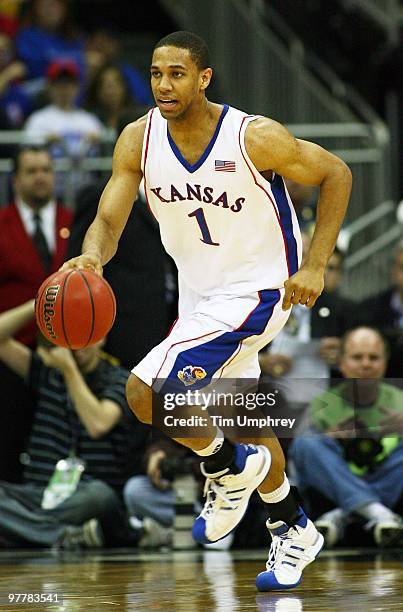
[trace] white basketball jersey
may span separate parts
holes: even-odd
[[[275,174],[271,183],[264,179],[251,162],[244,145],[245,130],[249,122],[257,118],[225,105],[213,136],[202,156],[193,166],[184,159],[169,133],[168,124],[157,107],[149,111],[142,152],[142,165],[145,193],[149,207],[159,224],[163,245],[176,263],[181,281],[198,294],[206,296],[227,294],[242,295],[253,291],[281,288],[286,279],[298,270],[302,250],[297,218],[282,178]]]

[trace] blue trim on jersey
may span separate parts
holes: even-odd
[[[280,220],[287,245],[288,264],[290,276],[298,271],[298,256],[297,243],[294,235],[290,205],[288,201],[283,180],[281,176],[275,174],[274,180],[271,183],[271,188],[278,208]]]
[[[219,370],[237,350],[240,342],[253,335],[259,335],[263,333],[273,313],[274,308],[280,299],[280,290],[264,290],[259,292],[260,302],[237,330],[226,332],[212,340],[206,342],[179,353],[171,370],[159,393],[191,391],[202,388],[210,382],[215,372]],[[189,386],[185,386],[178,378],[178,372],[189,365],[196,367],[202,367],[206,372],[206,377]]]
[[[203,154],[195,164],[191,165],[182,155],[180,151],[174,141],[169,131],[168,123],[167,126],[167,137],[172,150],[178,160],[185,168],[188,172],[192,173],[201,167],[207,158],[211,151],[214,145],[219,133],[223,120],[229,109],[228,104],[224,104],[223,110],[219,119],[214,133]]]

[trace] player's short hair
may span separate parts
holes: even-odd
[[[206,68],[210,67],[210,56],[208,47],[205,41],[199,36],[191,32],[185,31],[176,31],[164,37],[157,42],[153,50],[165,46],[171,46],[188,50],[192,58],[199,70],[203,70]]]
[[[12,165],[12,170],[13,174],[17,174],[20,169],[21,165],[21,158],[23,154],[27,152],[40,153],[46,153],[51,160],[51,156],[48,147],[45,145],[41,145],[27,144],[21,146],[16,149],[13,156]]]

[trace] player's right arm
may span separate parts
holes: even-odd
[[[138,189],[142,178],[141,164],[142,146],[146,122],[146,115],[124,129],[116,144],[113,157],[112,174],[102,194],[95,219],[88,229],[83,244],[81,255],[69,260],[62,266],[62,270],[73,268],[89,268],[102,275],[102,268],[116,253],[118,243],[138,193]]]

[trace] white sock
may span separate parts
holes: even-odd
[[[284,473],[284,481],[280,487],[269,493],[261,493],[259,490],[258,492],[262,500],[266,503],[277,503],[283,500],[289,494],[290,490],[290,485],[287,477]]]
[[[214,454],[219,451],[223,444],[224,440],[224,435],[221,429],[217,427],[217,432],[215,437],[213,440],[206,448],[194,451],[197,455],[205,457],[210,456]]]
[[[386,520],[390,519],[395,518],[396,515],[388,508],[379,502],[371,502],[360,507],[355,509],[354,511],[363,517],[369,520],[378,520],[382,519]]]

